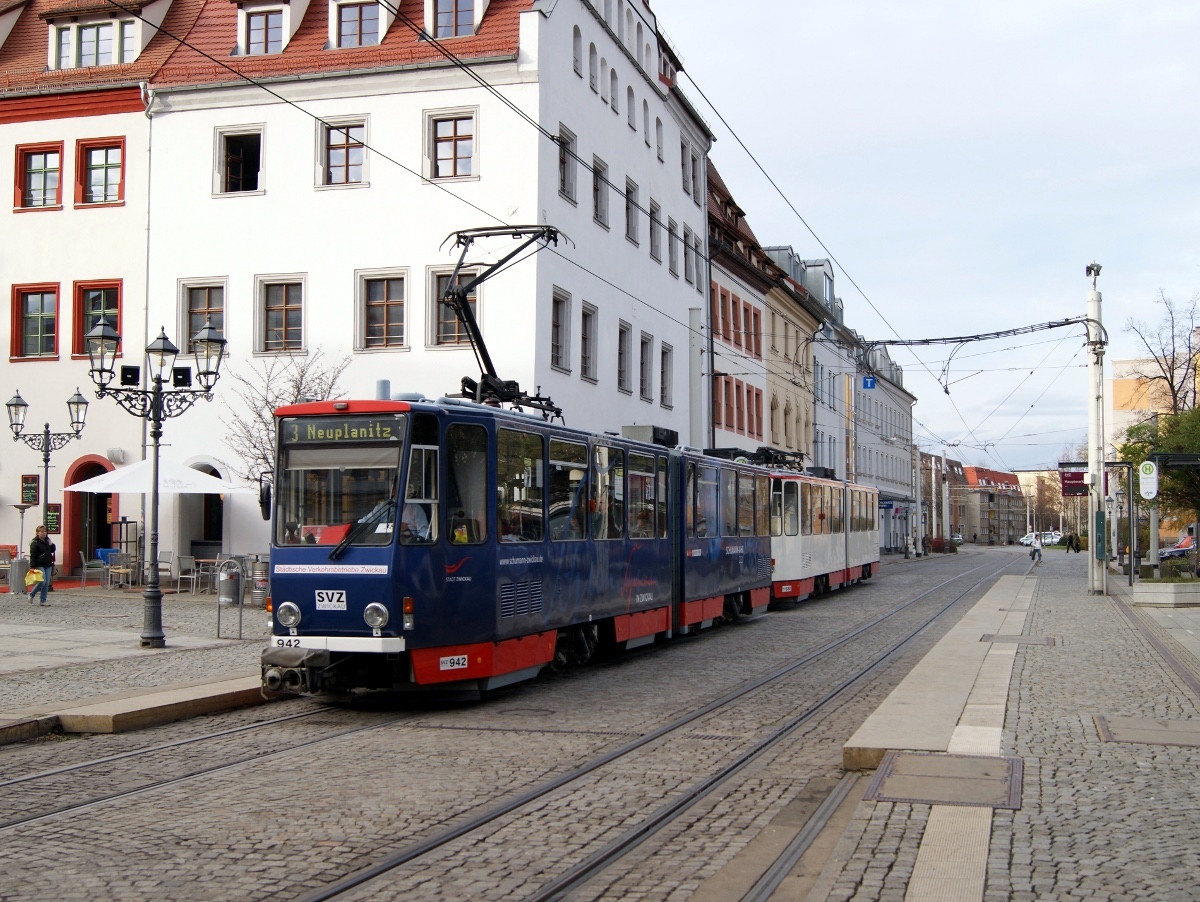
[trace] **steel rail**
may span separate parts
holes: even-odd
[[[297,897],[297,902],[320,902],[334,898],[485,826],[514,811],[531,803],[704,717],[789,674],[818,658],[831,652],[905,610],[936,591],[983,568],[981,563],[932,587],[799,658],[747,683],[696,709],[610,752],[498,804],[453,827],[447,829],[325,886]],[[955,598],[953,604],[984,581],[1009,567],[1010,563],[978,582]],[[917,631],[928,626],[926,621]]]

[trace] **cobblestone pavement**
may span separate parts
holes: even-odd
[[[641,735],[895,605],[899,600],[971,567],[1004,561],[979,553],[890,564],[873,582],[697,638],[624,656],[610,663],[542,679],[471,706],[409,706],[390,712],[322,708],[311,701],[292,702],[118,736],[61,738],[0,748],[0,774],[23,774],[299,711],[317,710],[316,716],[184,747],[164,760],[117,762],[86,784],[91,795],[130,787],[130,766],[156,779],[250,756],[251,762],[194,780],[1,833],[0,898],[232,899],[288,897],[370,864],[463,816]],[[821,695],[885,640],[869,636],[848,646],[838,660],[817,662],[616,769],[541,802],[535,813],[464,849],[452,847],[411,869],[361,889],[356,898],[499,899],[518,897],[541,885],[598,838],[608,838],[693,782],[711,762],[727,759]],[[840,745],[941,634],[948,623],[929,628],[902,657],[773,754],[749,769],[579,898],[685,898],[745,846],[806,783],[840,775]],[[178,598],[166,615],[167,634],[211,630],[215,605]],[[140,598],[131,608],[113,612],[110,600],[79,600],[73,621],[91,623],[118,612],[134,638],[140,627]],[[70,684],[56,671],[3,676],[28,680],[27,693],[44,698]],[[258,644],[174,652],[181,666],[203,668],[199,655],[258,655]],[[47,790],[30,783],[13,788],[5,814],[44,806]],[[170,654],[94,664],[114,683],[132,666],[149,668]],[[289,752],[288,747],[358,724],[363,731]],[[139,669],[129,680],[151,678]]]
[[[1055,646],[1021,644],[1008,697],[1002,754],[1023,758],[1023,805],[1016,811],[998,809],[993,813],[985,892],[986,900],[1109,899],[1193,900],[1200,894],[1200,784],[1196,779],[1200,748],[1101,741],[1093,715],[1193,722],[1200,729],[1200,700],[1131,622],[1115,599],[1087,595],[1087,557],[1050,550],[1031,574],[1037,581],[1026,635],[1056,638]],[[826,870],[836,874],[832,892],[821,897],[838,900],[903,900],[929,813],[929,805],[862,802]],[[1193,672],[1197,662],[1144,612],[1133,612]]]

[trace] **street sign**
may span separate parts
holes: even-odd
[[[1138,471],[1139,477],[1139,491],[1142,498],[1146,500],[1152,500],[1158,496],[1158,467],[1153,461],[1146,461],[1139,465]]]
[[[1061,493],[1064,497],[1073,496],[1088,496],[1088,487],[1085,480],[1086,472],[1082,470],[1060,470]]]
[[[874,389],[876,385],[876,377],[872,376],[863,376],[863,389]]]
[[[23,475],[21,478],[21,503],[35,505],[39,503],[40,497],[39,485],[40,477],[35,474],[33,475]]]

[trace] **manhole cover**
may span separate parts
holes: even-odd
[[[1107,742],[1121,742],[1194,747],[1200,747],[1200,721],[1177,721],[1124,717],[1108,717],[1094,714],[1094,720],[1101,740]]]
[[[980,756],[944,755],[913,752],[888,751],[864,796],[866,800],[1020,809],[1021,803],[1022,759]]]

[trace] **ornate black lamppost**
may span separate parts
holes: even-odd
[[[174,368],[178,351],[162,329],[159,336],[146,347],[147,373],[151,389],[109,388],[115,376],[113,363],[121,337],[103,317],[86,336],[90,365],[90,375],[97,388],[97,399],[110,395],[128,412],[149,422],[153,447],[151,481],[151,495],[147,560],[147,583],[144,593],[144,621],[140,646],[158,648],[166,646],[162,626],[161,598],[158,569],[159,447],[163,420],[183,414],[200,398],[211,401],[227,342],[209,321],[192,339],[197,378],[201,386],[199,391],[191,389],[191,368]],[[138,367],[123,367],[121,384],[140,384]],[[164,383],[169,380],[180,388],[164,389]]]
[[[51,452],[63,448],[73,439],[79,439],[85,424],[88,402],[77,389],[75,395],[66,402],[70,413],[71,433],[51,433],[49,423],[45,424],[43,433],[23,434],[28,405],[18,392],[6,404],[9,422],[14,441],[20,440],[33,449],[43,453],[42,523],[46,524],[48,508],[49,470]]]

